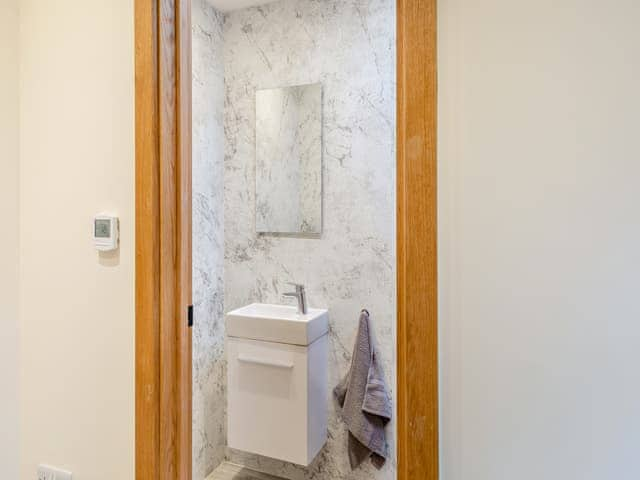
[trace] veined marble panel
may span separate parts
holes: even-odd
[[[360,309],[369,308],[390,388],[395,384],[395,2],[391,0],[282,0],[264,6],[228,13],[224,25],[226,158],[224,163],[225,247],[224,301],[226,311],[257,301],[281,303],[289,280],[306,284],[310,306],[330,309],[330,386],[335,385],[348,369]],[[255,187],[256,164],[255,91],[261,89],[321,82],[323,91],[323,190],[324,214],[322,234],[317,238],[294,238],[286,236],[256,234]],[[380,472],[367,463],[362,469],[351,472],[346,450],[347,435],[332,398],[326,398],[329,409],[329,441],[310,469],[238,452],[229,452],[231,460],[254,469],[293,480],[312,479],[392,480],[396,478],[396,462],[392,457]],[[394,453],[395,422],[387,429]]]
[[[223,117],[224,101],[223,31],[224,17],[204,0],[192,0],[192,69],[193,179],[193,295],[195,319],[193,330],[193,480],[203,480],[223,459],[225,454],[226,434],[226,368],[224,348],[223,287],[223,175],[224,141]]]

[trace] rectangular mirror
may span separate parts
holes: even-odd
[[[320,83],[262,90],[256,91],[256,231],[260,233],[321,234],[322,225],[322,91]]]

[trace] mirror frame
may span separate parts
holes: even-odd
[[[295,237],[320,237],[322,233],[324,208],[323,203],[324,157],[323,146],[323,83],[318,81],[313,83],[290,85],[280,87],[264,88],[255,89],[255,194],[254,198],[255,208],[255,233],[259,235],[275,235]],[[259,95],[268,92],[279,91],[283,92],[306,88],[304,95],[309,95],[313,90],[314,96],[314,104],[316,99],[315,93],[317,89],[318,112],[319,120],[317,127],[317,137],[313,135],[315,145],[318,150],[313,152],[318,154],[318,158],[311,158],[315,160],[312,171],[317,172],[318,177],[313,179],[319,182],[312,187],[318,187],[317,198],[312,199],[313,207],[313,213],[317,213],[318,217],[313,219],[313,228],[305,229],[301,227],[310,216],[300,218],[298,229],[275,228],[273,220],[269,222],[265,218],[264,223],[269,225],[261,227],[259,218],[263,217],[260,213],[259,205],[272,205],[271,202],[259,202],[265,198],[260,195],[262,182],[276,186],[258,174],[265,169],[260,167],[261,163],[267,165],[267,161],[260,161],[263,156],[275,157],[275,155],[261,154],[261,139],[268,136],[259,130],[259,118],[261,113]],[[301,186],[300,191],[305,192],[308,185],[299,178]],[[298,135],[301,131],[299,121],[293,136],[298,139]],[[285,188],[276,188],[271,190],[284,191],[289,184],[280,186]],[[300,199],[298,197],[298,215],[302,209]],[[304,166],[305,162],[299,157],[297,164]],[[275,160],[276,165],[280,159],[269,158],[265,160]],[[308,170],[301,168],[300,173],[304,174]],[[269,211],[275,210],[271,207]],[[264,217],[269,218],[269,214]]]

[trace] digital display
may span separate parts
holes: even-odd
[[[109,238],[111,231],[111,225],[110,220],[104,219],[98,219],[94,221],[95,225],[95,234],[94,232],[96,238]]]

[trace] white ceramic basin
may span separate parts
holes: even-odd
[[[328,332],[328,310],[309,308],[307,314],[297,314],[297,307],[280,305],[254,303],[227,313],[226,318],[226,331],[228,336],[242,338],[304,346],[309,345]]]

